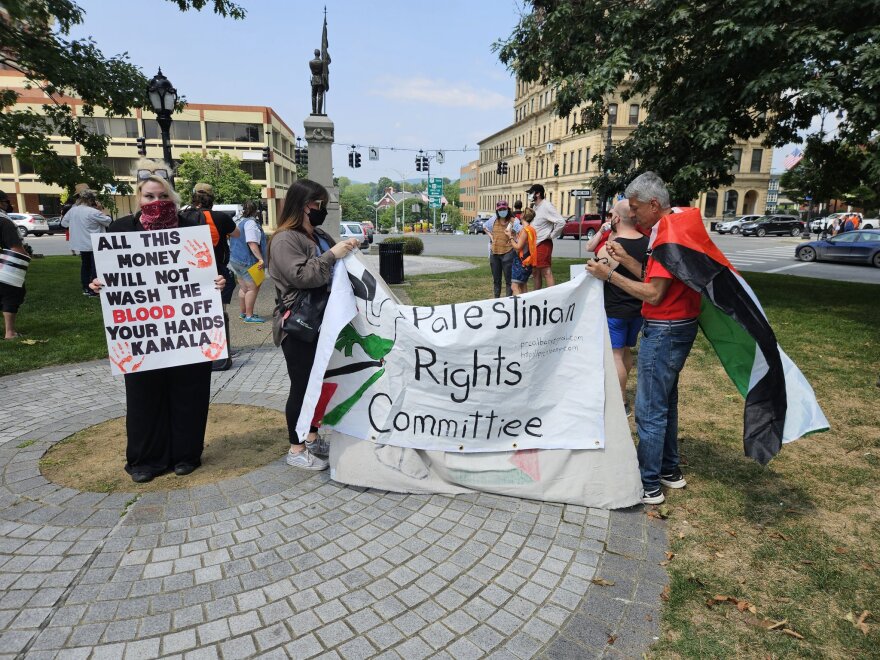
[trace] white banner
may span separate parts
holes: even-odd
[[[209,227],[201,226],[154,231],[93,234],[92,242],[98,279],[105,285],[101,291],[101,302],[112,373],[116,375],[225,358],[227,354],[224,319],[220,294],[214,283],[217,273]]]
[[[448,452],[492,452],[531,449],[602,449],[605,444],[604,338],[607,333],[600,281],[583,276],[574,281],[516,297],[431,307],[399,306],[386,289],[356,258],[349,258],[337,264],[330,300],[326,311],[311,381],[296,431],[303,438],[314,418],[347,435],[385,445]]]

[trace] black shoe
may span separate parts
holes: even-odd
[[[152,481],[155,475],[149,472],[132,472],[131,475],[132,481],[136,483],[146,483]]]
[[[684,488],[687,484],[679,469],[677,469],[667,474],[660,474],[660,481],[661,484],[670,488],[677,489]]]
[[[228,370],[232,367],[232,362],[231,358],[227,358],[222,360],[216,360],[212,362],[212,372],[224,371]]]
[[[89,290],[83,292],[83,295],[90,298],[95,298],[99,297],[99,294]]]
[[[187,475],[191,473],[199,467],[198,465],[194,465],[187,463],[178,463],[174,469],[174,473],[178,476],[183,476]]]

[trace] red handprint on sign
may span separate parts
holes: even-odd
[[[190,239],[185,243],[185,248],[189,254],[195,261],[188,259],[186,264],[199,268],[206,268],[211,266],[213,262],[213,252],[207,243]]]
[[[226,344],[224,331],[216,328],[211,338],[212,342],[210,345],[205,345],[201,346],[201,349],[206,358],[213,361],[219,358],[225,348]]]
[[[112,363],[116,365],[122,373],[131,373],[137,371],[143,363],[145,356],[141,357],[140,360],[135,362],[131,352],[130,346],[128,342],[117,342],[116,346],[112,348],[109,357]]]

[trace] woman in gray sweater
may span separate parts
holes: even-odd
[[[293,183],[287,193],[277,229],[270,242],[268,252],[268,268],[283,309],[288,309],[299,290],[325,286],[329,288],[335,263],[357,247],[357,239],[352,238],[338,243],[320,227],[327,215],[328,192],[322,185],[307,179],[301,179]],[[289,335],[282,330],[282,313],[276,308],[273,320],[273,337],[276,345],[281,346],[286,362],[291,385],[285,411],[291,447],[287,456],[287,465],[308,470],[322,470],[328,467],[326,442],[317,436],[317,427],[312,426],[305,441],[297,435],[296,428],[316,351],[317,341],[308,343]]]

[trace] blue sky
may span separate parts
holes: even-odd
[[[477,157],[476,142],[513,122],[514,79],[490,49],[494,40],[509,35],[517,21],[521,5],[513,0],[421,2],[396,0],[371,3],[351,0],[327,0],[329,50],[332,60],[326,110],[335,124],[334,174],[362,181],[374,181],[384,175],[398,181],[401,173],[415,178],[415,153],[381,149],[379,162],[370,162],[363,147],[361,169],[349,169],[346,156],[350,144],[429,150],[446,149],[446,163],[432,168],[432,174],[458,179],[460,166]],[[226,20],[207,11],[179,13],[174,4],[161,0],[78,0],[87,17],[73,36],[92,36],[106,55],[128,52],[131,61],[151,77],[159,66],[180,92],[191,102],[271,106],[299,136],[303,121],[311,110],[308,61],[320,46],[324,3],[299,0],[237,0],[249,12],[245,21]]]
[[[493,42],[510,34],[523,8],[518,0],[434,0],[382,0],[372,3],[353,0],[237,0],[249,13],[244,21],[225,20],[209,11],[180,13],[173,3],[162,0],[79,0],[87,20],[73,32],[76,37],[92,36],[105,54],[129,53],[131,61],[151,77],[159,66],[180,92],[191,102],[271,106],[299,136],[303,120],[311,112],[308,61],[320,44],[324,4],[328,15],[331,89],[327,97],[327,112],[335,124],[334,173],[361,181],[374,181],[382,176],[415,178],[415,152],[402,149],[446,150],[446,164],[432,166],[432,174],[457,179],[461,165],[477,157],[476,143],[513,122],[514,79],[490,48]],[[349,169],[346,154],[350,144],[362,145],[362,168]],[[773,170],[781,172],[781,162],[793,147],[789,146],[774,151]],[[369,162],[366,146],[380,146],[380,161]]]

